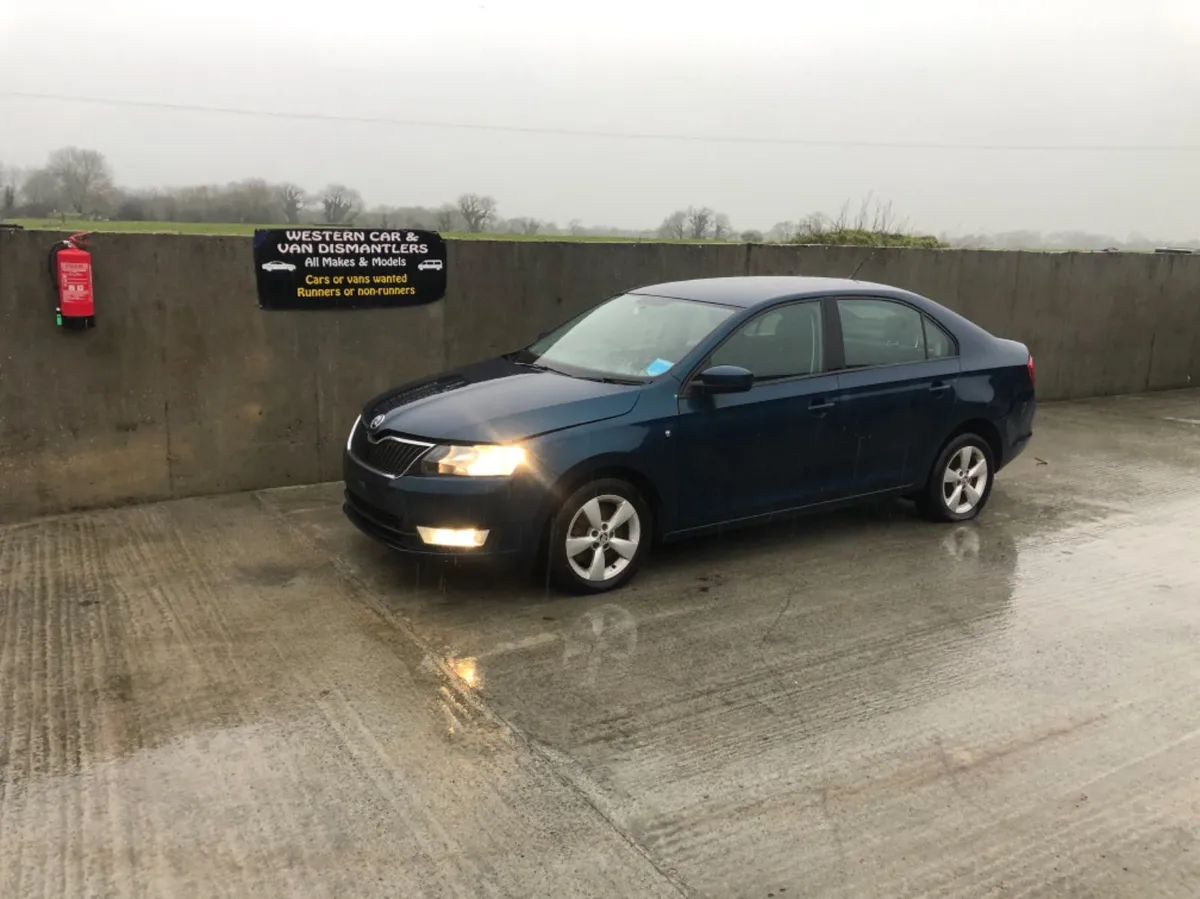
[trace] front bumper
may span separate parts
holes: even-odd
[[[427,557],[523,557],[536,553],[542,530],[545,493],[528,475],[498,478],[439,477],[408,475],[393,479],[385,478],[360,464],[348,451],[343,453],[343,469],[345,488],[343,511],[352,523],[370,537],[398,551]],[[486,529],[489,533],[483,546],[470,548],[447,547],[425,544],[417,527]]]

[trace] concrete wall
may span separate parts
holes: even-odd
[[[55,328],[45,258],[56,234],[0,231],[0,521],[85,507],[336,479],[342,443],[362,400],[394,383],[520,346],[544,330],[611,293],[637,285],[693,276],[797,273],[848,276],[869,253],[863,249],[478,241],[449,244],[449,291],[444,302],[423,308],[332,313],[266,313],[257,308],[249,238],[96,234],[93,241],[99,327],[87,333],[64,333]],[[1163,389],[1200,382],[1200,257],[1139,254],[1055,254],[880,249],[867,258],[857,276],[913,289],[964,313],[995,333],[1028,342],[1038,363],[1040,396],[1050,399]]]

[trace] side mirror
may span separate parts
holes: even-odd
[[[712,394],[745,392],[751,389],[755,380],[752,372],[742,367],[730,365],[718,365],[707,369],[700,373],[695,382],[696,387],[702,392]]]

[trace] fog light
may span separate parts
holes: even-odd
[[[462,529],[438,528],[418,526],[417,530],[420,537],[425,544],[448,547],[469,548],[475,548],[483,546],[487,538],[489,531],[485,529],[466,528]]]

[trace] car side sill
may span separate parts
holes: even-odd
[[[734,519],[668,532],[662,535],[661,540],[666,543],[727,529],[758,526],[780,518],[788,518],[817,513],[889,496],[902,496],[912,492],[917,485],[911,484],[830,500]]]

